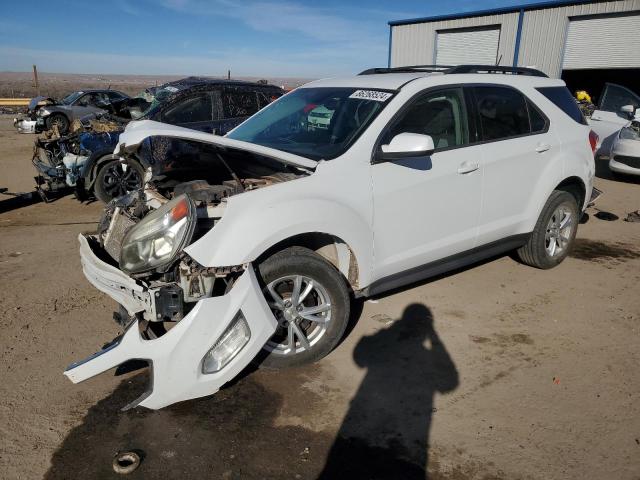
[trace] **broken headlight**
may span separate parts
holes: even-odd
[[[123,240],[120,256],[120,268],[124,271],[130,273],[137,273],[161,267],[170,263],[175,257],[188,243],[192,237],[196,221],[196,209],[189,197],[185,195],[180,195],[153,212],[128,231]]]

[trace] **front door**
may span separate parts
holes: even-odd
[[[427,91],[416,98],[389,126],[383,136],[381,144],[388,144],[395,135],[402,133],[416,133],[429,135],[433,138],[435,149],[433,155],[373,164],[372,169],[374,212],[374,281],[474,248],[480,210],[482,170],[477,146],[469,146],[469,124],[463,91],[460,87]]]
[[[615,84],[607,83],[603,91],[598,107],[593,113],[589,121],[590,126],[598,135],[600,139],[600,148],[599,153],[608,153],[610,149],[612,141],[617,133],[623,126],[629,122],[631,118],[625,113],[621,111],[622,106],[631,105],[638,109],[640,106],[640,96],[625,87]],[[635,115],[639,115],[638,110]]]

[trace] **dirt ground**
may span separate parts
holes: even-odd
[[[115,451],[133,449],[143,452],[143,464],[129,478],[315,479],[354,478],[424,479],[426,470],[430,479],[640,479],[640,290],[640,223],[623,222],[626,213],[640,208],[640,183],[611,180],[604,162],[599,162],[597,186],[605,192],[597,207],[620,216],[616,222],[596,219],[592,207],[589,221],[580,227],[575,251],[560,267],[546,272],[524,266],[505,256],[356,306],[358,319],[352,332],[336,351],[318,364],[282,372],[253,371],[212,397],[186,402],[158,411],[139,409],[123,413],[118,410],[145,389],[145,371],[116,376],[104,375],[74,386],[61,373],[68,364],[93,352],[119,332],[111,317],[114,303],[84,281],[79,262],[77,234],[93,230],[102,207],[97,203],[82,204],[69,195],[52,203],[20,203],[0,195],[0,260],[2,331],[0,338],[0,479],[115,479],[111,464]],[[32,191],[31,135],[17,135],[7,117],[0,117],[0,186],[15,192]]]

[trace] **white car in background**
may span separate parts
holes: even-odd
[[[618,139],[620,130],[629,124],[632,119],[640,120],[637,116],[640,114],[640,96],[634,92],[627,88],[616,84],[606,83],[597,107],[588,121],[591,128],[599,136],[600,142],[598,146],[598,155],[608,155],[612,150],[614,142]]]
[[[609,156],[609,166],[612,172],[616,174],[636,175],[640,175],[640,120],[633,120],[621,129],[613,142]]]
[[[64,375],[78,383],[133,359],[150,362],[152,374],[150,390],[129,405],[157,409],[179,401],[210,395],[239,374],[252,361],[268,367],[283,367],[316,361],[336,347],[346,331],[352,298],[375,295],[515,249],[523,263],[546,270],[559,264],[570,253],[582,212],[590,201],[595,170],[594,151],[597,141],[564,83],[528,68],[462,66],[444,70],[422,67],[368,70],[357,76],[316,81],[292,91],[254,115],[223,137],[147,120],[129,123],[114,153],[125,158],[137,156],[146,140],[170,138],[204,145],[212,181],[196,180],[163,188],[163,179],[148,179],[145,189],[109,203],[97,235],[80,235],[82,267],[89,282],[119,303],[124,333],[91,357],[70,366]],[[308,112],[321,106],[333,112],[326,129],[309,125]]]

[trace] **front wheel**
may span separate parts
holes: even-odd
[[[136,162],[123,162],[118,159],[114,159],[108,161],[102,165],[96,177],[94,189],[95,196],[104,203],[107,203],[113,199],[125,195],[142,187],[143,183],[144,170],[141,165]]]
[[[300,365],[316,361],[324,357],[339,343],[347,327],[350,311],[350,297],[345,280],[334,266],[313,251],[300,247],[291,247],[273,255],[258,266],[263,288],[263,293],[278,323],[277,330],[264,347],[257,359],[261,367],[278,368]]]
[[[533,231],[527,243],[517,251],[519,257],[524,263],[537,268],[546,269],[552,268],[562,262],[569,253],[573,245],[577,231],[579,220],[577,201],[573,195],[565,191],[555,190],[550,196],[545,205]]]
[[[50,130],[57,126],[59,135],[63,135],[66,134],[69,128],[69,121],[65,115],[60,113],[52,113],[46,120],[46,125],[48,130]]]

